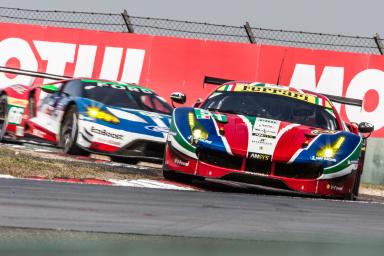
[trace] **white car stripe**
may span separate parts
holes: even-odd
[[[118,118],[132,121],[137,122],[143,123],[147,123],[144,119],[135,114],[120,110],[107,107],[107,110],[117,117]]]

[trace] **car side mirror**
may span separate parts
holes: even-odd
[[[173,104],[175,102],[181,104],[185,104],[186,100],[186,95],[184,93],[178,92],[173,92],[170,97],[172,101],[172,106],[175,107]]]
[[[54,85],[44,85],[42,86],[41,87],[42,91],[47,92],[45,93],[53,94],[59,91],[59,88]]]
[[[374,125],[371,124],[367,122],[361,122],[358,126],[358,131],[361,133],[372,133],[374,130]]]

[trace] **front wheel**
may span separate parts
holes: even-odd
[[[359,170],[358,173],[356,175],[353,187],[352,186],[352,191],[344,196],[344,199],[347,200],[352,200],[354,201],[358,199],[359,191],[361,177],[361,173]]]
[[[6,132],[7,127],[8,123],[8,111],[7,96],[3,94],[3,95],[0,96],[0,141],[2,141]]]
[[[352,194],[352,199],[350,200],[357,200],[358,198],[360,185],[361,177],[361,171],[358,171],[357,175],[356,176],[354,185]]]
[[[73,105],[69,107],[69,108],[65,114],[62,123],[60,131],[60,137],[59,144],[62,148],[64,152],[65,153],[73,155],[82,155],[84,154],[84,150],[83,150],[77,145],[78,127],[78,112],[76,106]]]

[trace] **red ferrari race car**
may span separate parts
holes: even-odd
[[[327,97],[318,93],[282,86],[260,83],[229,82],[220,86],[197,107],[181,107],[174,110],[167,142],[163,170],[164,178],[176,180],[201,179],[207,178],[228,180],[309,194],[349,199],[357,198],[364,158],[365,138],[359,133],[371,133],[374,128],[369,123],[351,124],[344,122],[330,100],[361,106],[363,101],[333,96]],[[175,98],[181,104],[184,100]]]

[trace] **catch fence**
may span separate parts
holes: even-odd
[[[384,42],[377,34],[371,37],[365,37],[295,31],[262,28],[254,27],[247,23],[240,26],[232,26],[199,22],[184,21],[158,18],[131,16],[125,10],[121,13],[103,13],[71,11],[41,10],[36,10],[5,7],[0,7],[0,22],[6,22],[75,28],[107,31],[169,36],[198,39],[205,39],[221,41],[251,43],[319,49],[374,54],[383,54],[384,48]]]

